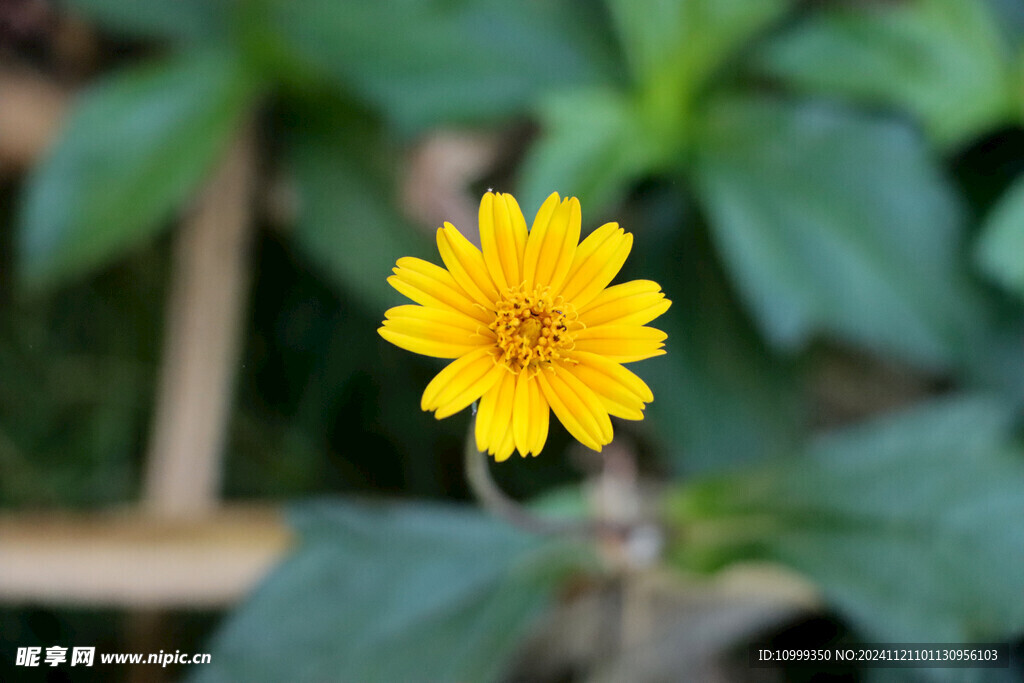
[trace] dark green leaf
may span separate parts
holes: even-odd
[[[377,131],[358,122],[353,123],[350,116],[345,123],[331,126],[297,125],[289,135],[289,154],[299,193],[299,219],[294,236],[300,247],[338,284],[361,298],[367,305],[380,310],[397,302],[396,295],[386,281],[398,258],[413,255],[439,261],[435,251],[429,249],[425,236],[418,235],[413,227],[399,214],[388,177],[374,166],[371,149],[380,153],[382,145],[370,148],[371,140],[381,141]]]
[[[230,55],[208,51],[118,73],[83,93],[54,149],[29,179],[20,225],[20,257],[24,275],[31,282],[48,284],[106,262],[152,235],[189,195],[228,142],[251,98],[253,86]]]
[[[148,37],[169,38],[175,40],[194,40],[225,37],[229,10],[229,0],[146,0],[142,2],[124,2],[120,0],[65,0],[68,6],[114,32],[134,37]]]
[[[740,475],[694,483],[678,493],[671,503],[672,516],[682,527],[674,558],[685,566],[706,568],[737,559],[766,559],[791,565],[820,584],[829,600],[870,638],[923,642],[961,642],[974,639],[1001,639],[1024,628],[1024,602],[1006,597],[1024,594],[1024,527],[1019,522],[1024,503],[1024,462],[1020,448],[1010,447],[1009,430],[1013,410],[984,398],[956,398],[824,437],[806,455]]]
[[[801,346],[811,334],[822,330],[863,346],[901,355],[924,366],[944,367],[960,356],[975,324],[975,301],[958,264],[963,213],[950,187],[938,174],[916,135],[897,123],[865,118],[825,107],[738,98],[717,103],[707,112],[695,171],[699,193],[710,216],[713,233],[731,275],[762,328],[776,343],[789,347]]]
[[[805,92],[833,94],[909,111],[921,121],[931,137],[940,145],[956,145],[1013,118],[1019,83],[1013,80],[1010,50],[986,4],[977,0],[916,0],[912,2],[880,3],[837,3],[771,44],[754,62],[761,68]]]
[[[1012,186],[991,213],[987,219],[977,252],[977,259],[980,266],[987,275],[1004,287],[1024,297],[1024,179],[1020,179]]]
[[[528,0],[512,5],[501,0],[435,2],[430,0],[346,3],[342,12],[335,1],[318,0],[296,3],[286,0],[262,0],[264,23],[278,36],[281,46],[313,70],[328,77],[375,106],[404,129],[419,129],[447,119],[463,121],[516,116],[543,89],[603,78],[609,68],[602,42],[596,41],[591,21],[562,0]]]
[[[581,559],[576,548],[524,534],[473,509],[420,504],[319,503],[301,505],[291,516],[304,540],[296,551],[227,623],[213,643],[213,664],[196,673],[196,682],[225,681],[339,680],[348,681],[480,681],[498,678],[523,633],[549,602],[552,589]]]

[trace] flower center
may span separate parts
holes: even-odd
[[[497,351],[496,362],[503,364],[514,374],[529,368],[536,370],[544,364],[564,358],[564,354],[574,347],[574,332],[580,327],[573,308],[559,297],[551,298],[545,288],[539,287],[529,294],[521,286],[504,291],[495,306],[496,318],[489,326],[497,335]]]

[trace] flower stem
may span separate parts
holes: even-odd
[[[476,449],[472,425],[465,444],[464,459],[466,474],[470,488],[481,505],[495,515],[515,526],[530,532],[543,535],[626,538],[630,531],[629,525],[617,524],[607,520],[589,519],[552,519],[539,516],[507,495],[497,484],[491,476],[487,454]]]

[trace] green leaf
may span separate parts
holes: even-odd
[[[527,213],[538,207],[552,191],[579,198],[584,211],[593,217],[622,198],[629,182],[663,164],[666,147],[651,135],[636,106],[629,96],[608,87],[566,91],[547,98],[539,109],[544,135],[532,146],[520,172],[519,193]]]
[[[1012,46],[1019,48],[1024,42],[1024,14],[1021,10],[1019,0],[988,0],[987,3],[991,8],[997,22]]]
[[[319,503],[298,505],[291,516],[303,539],[295,552],[230,619],[213,641],[213,663],[196,672],[195,683],[222,681],[340,680],[353,681],[481,681],[498,679],[523,634],[550,601],[552,590],[581,559],[575,547],[525,534],[470,508],[408,503],[383,504]]]
[[[780,78],[803,92],[837,95],[872,105],[890,106],[907,111],[919,119],[931,137],[942,147],[960,144],[992,128],[1012,120],[1019,84],[1012,80],[1012,54],[987,4],[976,0],[916,0],[912,2],[851,4],[835,3],[774,42],[752,62],[766,72]]]
[[[176,40],[206,40],[226,35],[229,6],[228,0],[147,0],[143,2],[124,2],[120,0],[66,0],[66,5],[111,31],[133,37],[155,37]]]
[[[729,271],[763,331],[778,345],[791,348],[802,346],[813,333],[822,331],[870,348],[899,355],[926,367],[946,367],[963,354],[978,312],[958,260],[963,214],[951,188],[938,174],[921,143],[905,126],[819,106],[737,98],[718,102],[707,110],[695,172],[699,194],[711,219],[713,234]]]
[[[747,38],[777,16],[786,5],[779,0],[753,2],[730,0],[643,0],[639,2],[612,1],[610,7],[625,49],[633,67],[635,86],[627,91],[610,85],[561,90],[543,100],[538,109],[544,136],[532,147],[522,170],[521,193],[526,206],[538,206],[552,190],[579,197],[585,208],[599,213],[622,198],[631,182],[658,172],[683,153],[689,138],[689,115],[696,94],[725,59]]]
[[[658,81],[681,80],[687,83],[686,89],[693,93],[741,45],[753,35],[781,15],[788,3],[782,0],[624,0],[609,0],[609,6],[636,82],[658,86]]]
[[[105,263],[154,234],[193,190],[228,143],[251,100],[253,86],[231,55],[206,51],[118,73],[82,94],[56,146],[30,177],[20,222],[20,266],[30,283],[47,285]]]
[[[372,154],[382,150],[380,132],[349,114],[328,125],[297,121],[288,135],[288,157],[295,175],[299,197],[299,217],[294,236],[300,248],[337,284],[356,295],[369,307],[380,310],[395,303],[396,295],[386,281],[398,258],[411,255],[422,256],[437,262],[436,250],[430,250],[426,240],[398,212],[386,171],[375,166]]]
[[[515,116],[542,90],[578,83],[605,79],[611,69],[604,45],[595,34],[592,18],[570,3],[558,0],[527,0],[513,5],[501,0],[412,0],[348,3],[342,12],[333,0],[312,0],[300,3],[283,0],[262,0],[262,21],[277,35],[282,52],[290,52],[298,61],[365,100],[406,130],[418,130],[443,121],[468,121]]]
[[[690,121],[696,99],[733,54],[756,33],[778,18],[789,3],[781,0],[610,0],[610,9],[633,73],[637,101],[643,116],[638,127],[649,134],[670,157],[678,154],[691,136]]]
[[[706,569],[743,558],[784,562],[821,585],[827,599],[870,638],[893,641],[950,642],[1004,638],[1024,628],[1024,572],[1024,527],[1019,522],[1024,503],[1024,461],[1020,447],[1009,446],[1013,409],[984,397],[956,397],[820,438],[806,455],[738,475],[700,481],[678,490],[671,498],[670,514],[681,530],[673,551],[675,561],[686,567]]]
[[[986,220],[976,254],[979,266],[990,277],[1008,290],[1016,292],[1020,296],[1024,297],[1024,177],[1009,188],[1005,195],[991,212]]]

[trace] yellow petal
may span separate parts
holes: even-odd
[[[553,212],[545,232],[539,235],[534,241],[538,243],[536,250],[537,254],[537,262],[535,278],[535,285],[551,287],[553,293],[557,293],[571,266],[576,251],[581,229],[581,212],[578,200],[574,196],[564,200]]]
[[[561,365],[554,365],[555,376],[563,382],[580,400],[584,407],[583,417],[586,419],[591,418],[598,431],[596,435],[602,445],[611,442],[613,434],[613,429],[607,412],[594,392],[571,373],[568,367]]]
[[[502,462],[508,459],[514,450],[514,439],[512,425],[510,424],[506,426],[505,433],[501,440],[499,445],[495,448],[493,453],[496,462]]]
[[[644,403],[631,394],[627,392],[606,377],[588,368],[576,368],[571,371],[575,376],[595,393],[601,402],[602,406],[611,414],[625,419],[638,420],[643,419]]]
[[[589,303],[587,305],[579,307],[579,312],[582,313],[592,309],[616,299],[650,293],[655,293],[660,292],[661,288],[659,284],[650,280],[633,280],[607,288],[603,291]]]
[[[511,226],[511,232],[514,242],[515,265],[517,273],[514,279],[518,285],[522,280],[522,266],[528,235],[528,231],[524,215],[517,201],[511,194],[506,193],[501,196],[504,198]]]
[[[472,348],[483,345],[494,345],[495,341],[494,333],[480,325],[478,329],[472,331],[415,317],[398,317],[384,321],[384,330],[403,336],[428,342]],[[427,310],[440,310],[439,307]],[[416,306],[417,309],[425,306]]]
[[[581,264],[587,260],[595,251],[602,244],[619,231],[619,225],[613,222],[604,224],[596,229],[589,235],[576,247],[570,267],[566,275],[566,277],[571,279],[579,269]]]
[[[576,255],[571,273],[561,291],[562,296],[579,307],[583,307],[602,291],[618,273],[627,258],[631,248],[633,239],[632,234],[616,229],[589,254],[582,257],[583,244]]]
[[[399,347],[417,354],[441,358],[457,358],[481,347],[475,344],[462,344],[414,336],[396,331],[389,327],[381,327],[376,331],[387,341]]]
[[[489,191],[482,198],[478,213],[479,228],[481,239],[482,253],[485,263],[492,280],[500,292],[506,289],[510,286],[505,277],[498,250],[497,239],[495,234],[494,217],[495,195]]]
[[[571,411],[559,397],[550,384],[554,377],[554,373],[542,372],[537,375],[536,380],[552,411],[570,434],[580,442],[591,449],[601,451],[601,445],[595,440],[575,417]]]
[[[450,223],[447,223],[437,231],[436,239],[439,252],[445,265],[455,281],[478,303],[488,308],[492,307],[499,295],[489,275],[480,250],[467,239]]]
[[[575,350],[597,354],[617,363],[632,362],[663,354],[663,341],[668,337],[665,333],[654,328],[629,325],[601,325],[580,330],[575,337]]]
[[[548,433],[550,408],[542,393],[538,382],[535,377],[528,385],[531,393],[530,407],[532,412],[530,425],[531,429],[529,440],[529,449],[535,456],[540,453],[545,444]]]
[[[485,375],[471,384],[465,385],[458,394],[453,395],[446,392],[441,404],[435,412],[436,419],[444,419],[462,410],[478,399],[501,379],[502,375],[507,374],[507,370],[493,363]]]
[[[572,354],[572,358],[577,361],[577,367],[588,367],[609,377],[623,386],[632,394],[645,403],[653,401],[653,393],[645,382],[632,372],[619,364],[599,355],[575,350]]]
[[[662,342],[667,338],[667,334],[655,328],[644,326],[607,324],[589,327],[578,331],[575,336],[576,341],[593,339],[634,340]]]
[[[619,363],[630,363],[666,354],[661,343],[638,341],[631,341],[627,342],[602,339],[600,340],[588,340],[576,344],[576,349],[601,355],[612,361]]]
[[[382,337],[404,349],[425,355],[446,358],[457,358],[481,346],[493,344],[494,336],[492,331],[483,326],[480,322],[452,309],[412,305],[403,305],[389,309],[385,314],[386,318],[379,332]]]
[[[536,378],[544,396],[550,405],[551,409],[573,437],[589,448],[600,452],[603,444],[610,442],[610,421],[606,426],[602,423],[608,420],[608,416],[591,391],[585,398],[578,394],[575,387],[565,380],[567,376],[561,372],[559,366],[554,366],[554,371],[539,372]]]
[[[477,410],[474,431],[477,450],[483,452],[491,451],[489,437],[498,396],[501,390],[502,381],[500,378],[498,382],[482,395]]]
[[[510,195],[495,194],[488,192],[482,199],[479,211],[479,223],[484,261],[492,278],[499,290],[517,286],[521,283],[521,265],[527,239],[526,224],[518,205]]]
[[[603,290],[586,305],[579,310],[580,319],[587,327],[603,324],[623,324],[644,325],[667,311],[671,304],[664,296],[657,283],[646,280],[638,280],[609,287]]]
[[[531,402],[533,397],[530,385],[534,381],[529,372],[520,372],[516,379],[514,401],[512,414],[513,434],[516,448],[522,456],[528,455],[532,444],[531,422],[533,415]]]
[[[644,400],[633,390],[637,381],[646,388],[645,383],[620,365],[601,358],[601,362],[579,363],[566,369],[597,395],[602,405],[610,414],[624,419],[637,420],[643,419]],[[628,378],[621,377],[624,373]]]
[[[398,291],[419,304],[454,310],[487,324],[493,319],[493,312],[489,312],[477,305],[472,300],[445,269],[417,258],[405,257],[397,260],[397,267],[393,269],[395,274],[388,278],[388,282]]]
[[[491,368],[497,367],[490,353],[490,347],[484,347],[473,350],[451,363],[438,373],[428,384],[423,393],[421,400],[421,409],[425,411],[435,410],[444,403],[449,402],[454,396],[467,388],[486,375]]]
[[[516,376],[502,368],[500,377],[496,382],[482,397],[478,411],[475,432],[478,449],[493,454],[502,446],[507,432],[512,430],[512,413],[516,380]]]
[[[446,309],[409,304],[392,307],[385,312],[385,318],[389,320],[416,320],[429,321],[444,326],[452,327],[474,333],[481,333],[490,331],[477,320],[459,312]]]
[[[547,234],[552,215],[559,204],[559,193],[552,193],[544,202],[538,211],[528,235],[524,258],[523,271],[523,278],[527,291],[531,291],[537,283],[536,276],[539,255]]]
[[[507,432],[512,430],[512,416],[514,404],[515,382],[515,376],[506,371],[500,381],[500,390],[496,398],[496,403],[489,435],[489,445],[493,455],[504,439]]]
[[[641,326],[652,321],[666,312],[671,307],[671,301],[665,298],[663,294],[649,294],[621,299],[598,308],[584,315],[580,315],[580,321],[589,326],[604,324],[637,325]]]

